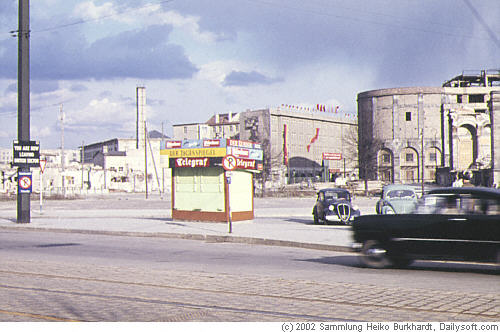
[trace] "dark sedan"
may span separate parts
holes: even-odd
[[[447,188],[431,190],[420,200],[412,214],[400,215],[368,215],[355,218],[352,226],[354,241],[353,248],[361,252],[360,259],[366,266],[374,268],[383,268],[393,266],[406,266],[416,259],[491,262],[499,263],[500,257],[500,191],[496,189],[484,188]]]
[[[349,224],[353,218],[360,215],[360,212],[358,208],[351,203],[351,196],[348,190],[339,188],[331,188],[329,189],[322,189],[317,194],[317,200],[312,212],[315,224],[318,224],[320,220],[327,224],[334,222],[345,224]]]

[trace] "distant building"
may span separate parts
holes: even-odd
[[[342,177],[354,174],[357,160],[357,145],[349,138],[357,135],[357,120],[354,115],[338,111],[338,109],[324,106],[313,108],[308,108],[281,106],[281,107],[247,111],[240,114],[240,139],[259,142],[263,145],[264,153],[264,172],[268,171],[268,175],[275,184],[287,184],[303,182],[332,181],[337,177]]]
[[[500,114],[498,96],[500,92],[500,70],[463,73],[445,82],[442,87],[416,87],[373,90],[358,94],[359,140],[360,164],[372,166],[360,168],[360,177],[394,183],[437,182],[442,185],[448,185],[458,176],[467,176],[473,184],[491,185],[500,181],[500,128],[495,130],[496,123],[500,122]],[[376,149],[373,159],[365,150],[369,147]]]
[[[249,110],[235,114],[217,114],[204,123],[180,124],[174,126],[174,140],[191,140],[225,138],[230,138],[261,143],[264,150],[264,176],[274,185],[279,186],[289,183],[328,181],[334,180],[337,176],[351,175],[358,171],[355,167],[357,160],[357,144],[346,138],[350,136],[357,136],[357,121],[355,116],[340,111],[336,108],[320,105],[308,108],[283,105],[279,107],[259,110]]]
[[[160,152],[160,148],[163,138],[148,138],[147,144],[137,149],[137,139],[123,139],[115,138],[106,141],[89,144],[82,147],[83,162],[84,166],[99,167],[104,171],[104,186],[109,189],[133,192],[146,190],[145,173],[147,167],[148,190],[158,190],[159,187],[162,192],[169,184],[170,173],[165,174],[162,169],[165,165],[161,165]]]
[[[192,139],[196,140],[203,139],[217,139],[224,138],[239,139],[240,113],[227,113],[225,114],[217,114],[213,116],[207,121],[203,123],[179,124],[173,125],[173,134],[174,138],[182,140]]]

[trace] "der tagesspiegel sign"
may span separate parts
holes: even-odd
[[[39,141],[14,141],[13,146],[13,160],[12,165],[19,167],[40,167],[40,150]]]

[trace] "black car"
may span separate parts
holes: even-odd
[[[491,262],[499,263],[500,257],[500,190],[488,188],[461,187],[436,189],[430,191],[420,199],[413,213],[397,215],[368,215],[355,218],[352,225],[354,241],[353,248],[361,252],[360,259],[366,266],[374,268],[383,268],[393,266],[406,266],[416,259]]]
[[[329,189],[322,189],[317,194],[317,200],[312,212],[314,220],[314,224],[317,224],[322,221],[327,224],[334,222],[345,224],[349,224],[353,218],[360,215],[360,212],[358,208],[352,205],[351,196],[348,190],[339,188],[331,188]]]

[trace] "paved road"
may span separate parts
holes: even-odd
[[[492,266],[427,263],[403,270],[375,270],[360,268],[355,257],[349,254],[326,251],[227,243],[222,244],[159,238],[143,238],[3,230],[0,234],[0,321],[296,321],[325,321],[330,320],[355,321],[498,321],[500,317],[500,287],[498,283],[498,273]]]

